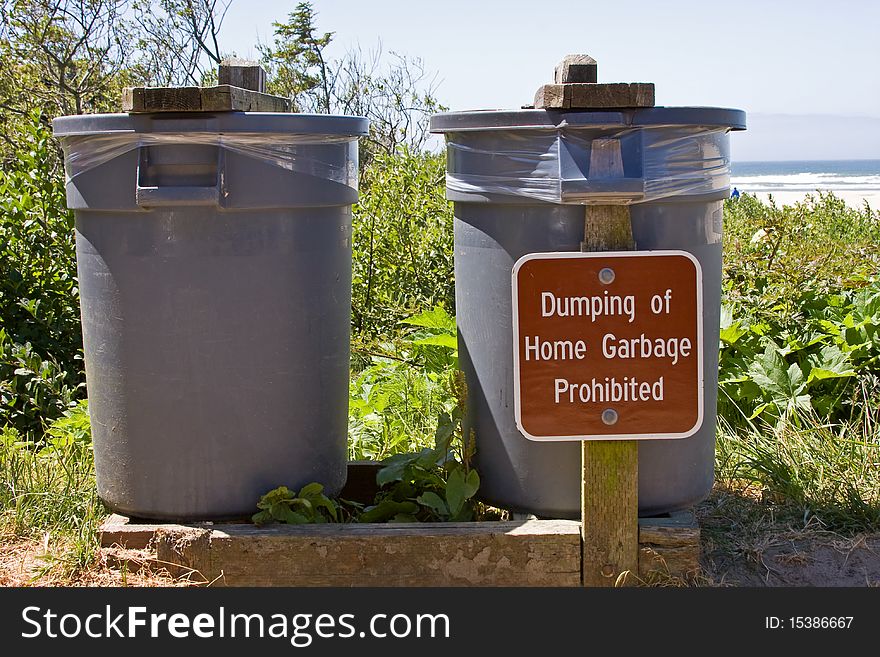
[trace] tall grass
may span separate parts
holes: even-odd
[[[781,514],[787,514],[806,523],[816,519],[827,529],[843,533],[880,530],[880,424],[868,419],[834,425],[824,422],[813,413],[803,411],[796,422],[788,422],[772,426],[751,424],[748,428],[735,428],[722,418],[719,423],[716,447],[716,476],[723,483],[732,488],[750,487]]]
[[[24,537],[42,537],[52,548],[45,558],[60,563],[64,571],[72,573],[91,564],[98,549],[97,529],[107,513],[97,496],[87,406],[82,403],[49,426],[44,442],[38,444],[23,438],[14,428],[6,427],[0,435],[0,515],[0,533]]]

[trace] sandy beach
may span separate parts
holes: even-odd
[[[844,191],[834,190],[834,194],[845,201],[847,205],[854,208],[861,209],[866,201],[873,210],[880,210],[880,192],[870,191],[852,191],[848,190]],[[809,193],[817,196],[816,192],[788,191],[772,192],[772,196],[778,206],[787,205],[792,205],[799,201],[803,201]],[[771,194],[767,192],[747,192],[764,201],[768,200]]]

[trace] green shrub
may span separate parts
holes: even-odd
[[[452,257],[452,210],[445,198],[445,158],[441,155],[403,151],[393,155],[377,154],[362,174],[360,202],[354,207],[353,228],[353,327],[356,338],[365,341],[395,336],[401,320],[441,304],[451,311],[454,307],[454,287]]]
[[[72,214],[66,208],[62,163],[50,130],[35,114],[20,139],[25,148],[19,150],[18,157],[0,172],[0,342],[0,424],[9,424],[25,434],[39,433],[47,422],[62,415],[76,399],[84,396],[80,320]]]
[[[851,209],[831,194],[823,193],[795,205],[778,208],[747,195],[726,204],[725,268],[720,353],[720,415],[732,425],[744,427],[745,421],[759,419],[772,424],[797,423],[804,413],[814,414],[824,422],[856,421],[866,405],[880,402],[880,278],[876,275],[880,268],[880,212]]]

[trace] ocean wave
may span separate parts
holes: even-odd
[[[745,176],[734,176],[735,179],[750,183],[755,182],[765,183],[769,182],[790,183],[817,183],[821,182],[844,183],[857,183],[880,184],[880,175],[852,176],[845,176],[838,174],[832,174],[822,173],[818,174],[808,173],[792,174],[755,175]]]
[[[736,187],[742,191],[751,192],[797,191],[814,191],[819,190],[880,192],[880,175],[871,175],[851,176],[829,173],[805,173],[760,175],[732,176],[731,185]]]

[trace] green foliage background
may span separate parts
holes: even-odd
[[[360,202],[354,208],[353,235],[353,327],[357,341],[392,337],[400,332],[400,322],[406,318],[440,305],[454,315],[454,282],[452,268],[452,210],[445,198],[445,156],[438,154],[403,149],[394,155],[378,153],[362,173]]]
[[[818,193],[797,204],[780,208],[747,195],[727,203],[725,218],[725,261],[720,359],[720,416],[735,427],[756,419],[774,425],[787,422],[798,423],[804,415],[835,423],[858,419],[878,406],[880,387],[880,213],[869,208],[854,210],[829,193]]]
[[[45,423],[59,417],[78,399],[85,395],[72,213],[66,210],[62,161],[51,132],[35,113],[23,126],[18,156],[0,171],[0,325],[0,422],[28,435],[40,435]]]

